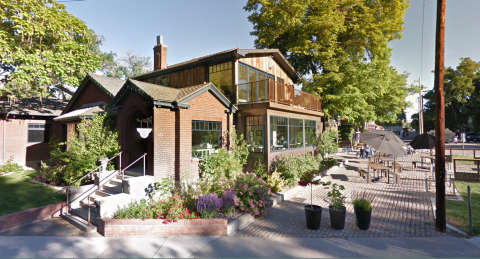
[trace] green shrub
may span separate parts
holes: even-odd
[[[16,173],[24,171],[23,170],[22,166],[19,165],[15,163],[13,163],[13,156],[11,156],[7,161],[5,165],[1,166],[0,167],[0,172],[8,173],[12,172]]]
[[[339,191],[344,190],[346,189],[343,185],[339,185],[335,183],[333,183],[331,189],[327,194],[327,197],[331,199],[328,199],[330,200],[324,199],[334,210],[342,210],[345,206],[345,201],[346,197]],[[324,184],[326,185],[330,185],[331,181]]]
[[[280,173],[276,171],[272,173],[272,175],[268,177],[267,184],[271,187],[271,191],[274,192],[279,192],[283,191],[283,189],[287,182],[283,179],[282,178]]]
[[[353,201],[353,205],[356,210],[360,210],[367,211],[371,210],[371,202],[368,200],[364,198],[358,198]]]
[[[317,156],[317,157],[313,156],[310,152],[305,154],[296,156],[281,156],[279,160],[276,163],[276,169],[282,176],[282,178],[286,180],[288,186],[293,186],[297,184],[300,179],[300,175],[307,171],[320,171],[321,157]]]
[[[103,157],[113,157],[120,151],[120,147],[118,143],[118,134],[117,130],[111,131],[111,121],[107,114],[97,114],[90,119],[84,118],[77,126],[78,134],[74,133],[72,137],[69,138],[67,142],[59,142],[58,139],[53,139],[50,144],[50,161],[51,167],[43,166],[39,172],[40,178],[48,178],[50,181],[63,184],[71,184],[100,165],[98,160]],[[111,163],[108,168],[113,170],[113,166]],[[68,147],[64,152],[63,149],[66,144]]]
[[[194,213],[194,208],[190,208],[186,206],[186,202],[188,202],[188,199],[176,196],[174,197],[170,197],[164,200],[159,201],[155,202],[147,202],[147,200],[143,199],[138,202],[134,202],[130,204],[126,207],[118,210],[115,213],[114,218],[119,219],[164,219],[166,224],[167,223],[175,222],[180,219],[187,219],[198,218],[198,214]]]
[[[216,178],[204,178],[200,179],[199,186],[200,186],[201,194],[213,194],[213,193],[220,197],[228,189],[232,189],[232,188],[234,184],[234,180],[223,176],[219,176]]]
[[[321,142],[319,146],[319,153],[321,154],[322,158],[325,158],[327,154],[334,153],[338,150],[338,144],[336,141],[337,136],[338,132],[335,130],[325,130],[321,135]]]
[[[328,169],[327,170],[331,168],[335,165],[337,164],[337,160],[333,158],[327,158],[323,160],[322,160],[321,164],[326,168],[324,169]]]
[[[159,199],[160,200],[166,197],[167,196],[172,196],[175,185],[173,179],[169,178],[164,178],[160,181],[162,182],[157,182],[153,184],[149,184],[147,188],[145,188],[146,196],[151,200]]]
[[[259,160],[255,162],[254,166],[254,170],[253,170],[256,175],[261,178],[265,180],[267,180],[268,176],[267,169],[266,165],[259,159]]]

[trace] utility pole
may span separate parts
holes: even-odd
[[[419,77],[419,133],[422,134],[424,133],[423,113],[423,97],[422,92],[421,77]]]
[[[444,139],[445,119],[444,88],[444,61],[445,39],[446,2],[446,0],[437,0],[437,20],[436,27],[435,50],[435,74],[434,78],[435,100],[435,146],[436,150],[435,155],[436,201],[436,220],[435,225],[437,231],[444,232],[446,231],[446,216],[445,181],[445,143]]]

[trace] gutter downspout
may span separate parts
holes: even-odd
[[[5,162],[6,154],[5,156],[6,150],[6,122],[8,117],[10,113],[11,112],[8,112],[5,117],[5,118],[3,122],[3,163],[1,164],[5,165],[6,161]]]

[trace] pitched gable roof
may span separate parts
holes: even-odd
[[[191,106],[186,103],[201,94],[205,92],[210,91],[218,100],[224,104],[224,106],[234,112],[237,110],[235,106],[211,83],[207,83],[178,89],[144,82],[136,80],[129,79],[122,88],[112,102],[111,106],[116,106],[127,93],[129,89],[133,89],[148,100],[152,101],[153,105],[158,105],[172,107],[178,107],[187,108]]]
[[[61,114],[68,102],[64,100],[56,99],[43,99],[41,102],[39,98],[28,98],[26,99],[21,99],[14,103],[11,103],[6,100],[0,101],[0,114],[22,115],[41,116],[57,116]]]
[[[92,74],[88,73],[84,79],[81,84],[77,89],[75,93],[70,100],[62,113],[64,114],[70,111],[71,108],[76,101],[82,93],[88,82],[92,81],[96,85],[103,91],[113,99],[117,94],[124,84],[125,84],[126,80],[125,80],[97,75]]]

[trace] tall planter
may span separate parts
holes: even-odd
[[[354,209],[356,221],[356,226],[361,230],[366,230],[370,228],[371,216],[372,210],[364,211],[366,210]]]
[[[336,210],[331,206],[329,206],[329,212],[330,216],[331,226],[333,229],[340,230],[344,229],[345,225],[346,212],[346,208],[344,207],[340,210]]]
[[[315,205],[305,205],[305,212],[307,227],[308,229],[317,230],[320,228],[322,212],[322,207]]]

